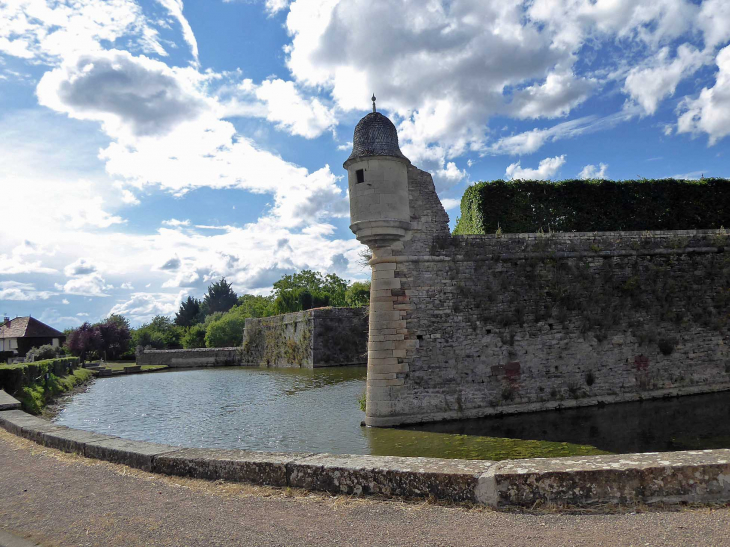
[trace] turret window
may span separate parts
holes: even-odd
[[[356,171],[356,175],[357,183],[363,183],[364,181],[364,169],[359,169],[357,170]]]

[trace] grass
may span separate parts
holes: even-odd
[[[45,406],[55,397],[74,388],[90,380],[93,375],[92,371],[81,368],[75,370],[69,375],[60,377],[50,374],[50,378],[47,382],[44,380],[22,388],[22,389],[16,396],[21,403],[24,410],[32,414],[40,414]]]

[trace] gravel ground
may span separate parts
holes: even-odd
[[[483,508],[454,507],[330,496],[294,490],[163,477],[108,463],[87,459],[44,448],[0,430],[0,528],[43,545],[137,546],[326,545],[343,545],[544,546],[580,545],[593,546],[647,546],[730,545],[730,507],[686,508],[672,511],[644,510],[637,513],[614,509],[610,512],[575,515],[553,512],[530,514],[498,512]]]

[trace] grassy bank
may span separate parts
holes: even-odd
[[[19,363],[11,365],[0,365],[0,388],[16,398],[21,402],[25,411],[35,414],[39,414],[45,406],[56,397],[91,379],[93,375],[92,371],[78,368],[79,364],[78,358],[72,357],[44,360],[31,363]]]
[[[24,410],[32,414],[40,414],[45,406],[58,396],[69,391],[75,387],[87,382],[93,377],[92,371],[81,368],[72,371],[71,373],[60,377],[50,373],[49,379],[40,381],[24,387],[15,396],[22,404]]]

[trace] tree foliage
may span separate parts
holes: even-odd
[[[348,307],[359,307],[368,305],[370,298],[370,282],[353,282],[347,289],[345,295],[345,300]]]
[[[191,327],[196,324],[200,323],[205,319],[201,309],[201,301],[195,297],[189,296],[186,300],[182,301],[174,321],[176,325],[183,327]]]
[[[66,345],[74,356],[77,356],[84,360],[92,354],[99,351],[103,345],[100,330],[86,321],[78,328],[70,332],[66,341]]]
[[[506,181],[481,182],[469,187],[462,198],[461,213],[454,231],[455,235],[507,233],[533,233],[538,231],[575,232],[715,229],[730,225],[730,181],[726,179],[676,180],[657,180],[611,181],[605,180],[568,180],[560,182],[534,181]]]
[[[238,298],[236,294],[233,290],[231,284],[227,282],[225,278],[219,280],[208,287],[208,290],[203,299],[202,305],[202,309],[205,315],[217,312],[226,312],[236,305]]]
[[[128,352],[132,338],[130,330],[129,321],[121,315],[116,314],[112,314],[105,320],[93,326],[98,329],[101,340],[101,345],[99,349],[106,359],[116,360]]]

